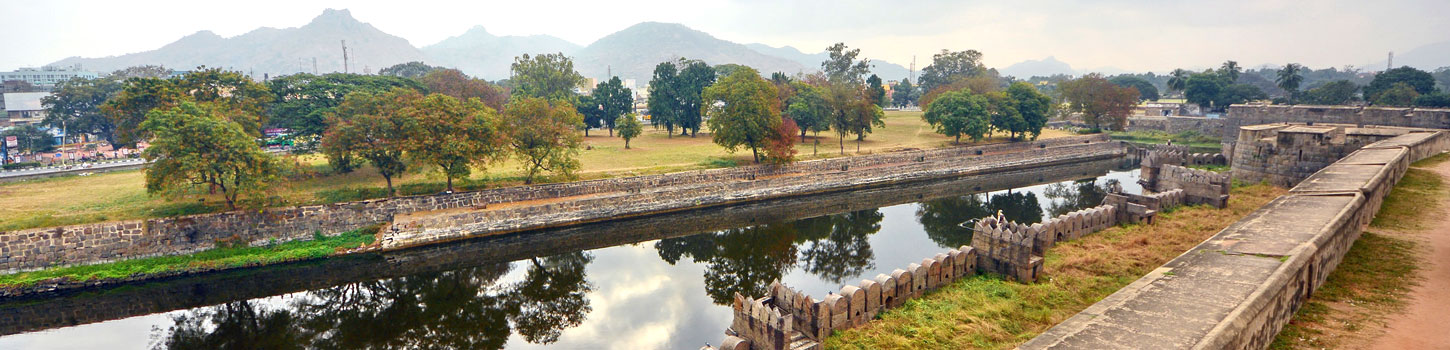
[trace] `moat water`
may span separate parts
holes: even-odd
[[[444,349],[551,348],[574,349],[694,349],[719,342],[732,317],[729,302],[733,292],[758,297],[774,279],[819,298],[839,288],[970,242],[971,233],[958,224],[1000,211],[1018,222],[1033,222],[1099,204],[1107,187],[1115,183],[1138,194],[1136,163],[1119,159],[794,199],[467,241],[403,252],[359,256],[92,290],[0,304],[0,349],[203,349],[236,348],[293,349],[429,348]]]

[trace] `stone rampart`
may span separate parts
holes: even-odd
[[[1174,134],[1186,132],[1193,132],[1205,135],[1222,135],[1225,122],[1224,118],[1215,118],[1184,116],[1150,116],[1133,116],[1128,118],[1125,129],[1131,131],[1159,131]]]
[[[1231,158],[1233,178],[1247,183],[1265,182],[1284,187],[1290,187],[1302,180],[1360,148],[1373,143],[1417,131],[1417,129],[1394,127],[1357,127],[1350,125],[1321,123],[1313,125],[1291,124],[1254,125],[1241,127]]]
[[[1180,348],[1205,349],[1265,349],[1310,295],[1322,285],[1376,213],[1383,198],[1413,162],[1450,149],[1450,138],[1443,132],[1409,133],[1372,144],[1317,172],[1282,196],[1228,227],[1201,244],[1019,347],[1025,349]]]
[[[511,187],[450,194],[411,196],[332,204],[236,211],[166,218],[109,222],[0,232],[0,272],[11,273],[55,266],[83,265],[154,256],[185,254],[210,249],[220,242],[242,242],[254,245],[311,238],[315,234],[331,235],[391,221],[399,214],[461,208],[481,208],[493,204],[606,194],[638,193],[657,188],[754,180],[787,174],[832,171],[843,172],[892,164],[958,159],[962,160],[1008,158],[1029,162],[1031,157],[1056,149],[1106,144],[1108,139],[1104,134],[1024,142],[899,152],[798,162],[787,166],[750,166],[528,186]],[[516,215],[531,215],[522,210]]]

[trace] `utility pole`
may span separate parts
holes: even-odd
[[[1388,55],[1387,66],[1386,70],[1389,71],[1387,70],[1393,69],[1393,51],[1390,51]]]
[[[909,69],[909,77],[907,78],[914,77],[915,77],[915,72],[914,74],[915,69],[915,65],[916,57],[914,54]]]
[[[315,75],[319,74],[316,57],[314,56],[312,59],[313,74]]]
[[[341,40],[343,53],[344,67],[344,73],[348,73],[348,50],[345,43],[345,40]]]

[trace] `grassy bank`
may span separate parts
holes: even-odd
[[[961,280],[909,302],[903,307],[888,311],[864,327],[840,332],[827,339],[828,348],[855,349],[913,349],[1010,348],[1033,337],[1137,279],[1206,239],[1286,191],[1282,189],[1260,184],[1234,188],[1228,209],[1222,210],[1199,206],[1183,208],[1160,215],[1156,225],[1135,225],[1114,227],[1052,248],[1047,254],[1042,277],[1037,284],[1024,284],[1006,281],[994,276],[979,276]]]
[[[1191,152],[1202,153],[1217,153],[1222,151],[1221,141],[1217,135],[1203,135],[1196,132],[1189,131],[1172,134],[1160,131],[1114,131],[1109,134],[1114,139],[1143,144],[1165,144],[1171,140],[1175,145],[1188,145]]]
[[[1337,268],[1329,276],[1324,286],[1317,290],[1279,334],[1270,349],[1310,349],[1339,348],[1366,341],[1372,334],[1366,330],[1381,327],[1387,316],[1395,315],[1405,307],[1407,294],[1419,278],[1418,267],[1424,259],[1425,252],[1420,242],[1433,221],[1441,218],[1422,214],[1433,212],[1442,205],[1447,192],[1442,179],[1436,174],[1427,170],[1411,168],[1393,189],[1368,229],[1353,245]],[[1417,163],[1415,167],[1423,167],[1450,160],[1450,155],[1443,154]]]
[[[85,176],[73,176],[0,184],[0,224],[0,231],[117,220],[140,219],[221,211],[224,207],[219,197],[189,198],[170,200],[145,194],[143,171],[128,171]],[[631,142],[632,149],[624,149],[622,138],[608,137],[605,131],[594,131],[584,139],[585,148],[580,151],[580,179],[663,173],[697,169],[727,167],[751,163],[749,150],[730,154],[711,142],[711,134],[703,133],[695,137],[666,135],[663,130],[646,129],[645,133]],[[275,190],[269,205],[298,205],[330,203],[382,197],[385,193],[383,179],[369,166],[344,174],[331,174],[323,157],[308,156],[297,159],[298,167],[314,174],[290,180]],[[921,118],[921,112],[891,111],[883,119],[887,127],[878,129],[860,144],[860,152],[856,153],[856,142],[847,138],[844,155],[867,154],[906,149],[923,149],[949,146],[952,139],[935,133]],[[517,185],[523,183],[519,163],[509,161],[475,172],[471,178],[455,182],[459,189],[468,190]],[[428,194],[442,191],[444,179],[438,172],[416,169],[394,180],[402,194]],[[809,138],[796,146],[800,159],[810,159],[842,156],[834,134],[822,133],[819,138]],[[1069,132],[1045,129],[1042,138],[1070,136]],[[980,144],[1008,142],[1000,137],[984,140]],[[815,140],[820,142],[814,155]],[[544,179],[548,182],[564,179]]]
[[[119,279],[156,274],[163,274],[187,271],[208,270],[261,265],[326,257],[343,250],[369,245],[374,241],[377,228],[373,227],[348,232],[331,237],[319,236],[311,240],[280,243],[263,246],[235,246],[221,247],[186,255],[155,257],[92,265],[54,268],[37,271],[4,275],[0,275],[0,288],[20,288],[60,278],[71,281],[87,281],[99,279]]]

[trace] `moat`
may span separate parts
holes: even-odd
[[[82,291],[0,304],[0,349],[143,348],[209,349],[240,343],[261,348],[408,348],[509,349],[545,348],[691,349],[718,341],[731,319],[731,294],[759,295],[776,279],[807,293],[823,295],[847,284],[971,242],[971,231],[958,225],[1000,211],[1016,222],[1033,223],[1062,213],[1098,205],[1109,186],[1120,185],[1126,192],[1139,193],[1134,161],[1115,159],[773,201],[473,240],[397,252],[373,254]]]

